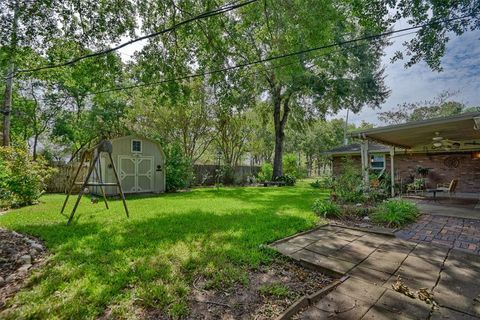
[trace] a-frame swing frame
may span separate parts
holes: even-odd
[[[82,197],[85,192],[85,188],[91,186],[99,186],[101,190],[104,202],[107,209],[109,208],[104,189],[103,186],[116,186],[121,197],[127,218],[129,217],[129,212],[127,206],[125,197],[115,165],[112,156],[112,152],[113,148],[111,142],[107,140],[102,140],[97,146],[83,153],[81,159],[80,164],[76,172],[69,189],[62,207],[61,213],[63,213],[69,198],[76,184],[77,185],[81,185],[81,187],[76,201],[68,220],[67,225],[70,225]],[[113,170],[116,181],[116,183],[104,183],[102,177],[97,169],[97,161],[100,166],[100,155],[102,152],[107,153]],[[84,182],[78,182],[76,181],[83,166],[84,162],[88,160],[88,155],[90,155],[90,163]],[[90,178],[94,170],[99,181],[97,182],[89,182]]]

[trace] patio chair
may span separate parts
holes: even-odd
[[[458,179],[454,179],[448,184],[437,184],[437,191],[445,192],[448,193],[449,197],[451,198],[452,193],[455,193],[458,182]]]

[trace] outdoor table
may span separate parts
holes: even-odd
[[[427,193],[432,192],[433,194],[433,199],[436,200],[436,196],[437,192],[441,192],[445,191],[441,189],[436,189],[437,188],[433,189],[426,189],[426,191]]]

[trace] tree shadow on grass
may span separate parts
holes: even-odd
[[[209,211],[196,209],[180,213],[173,213],[127,220],[122,223],[117,220],[112,223],[108,220],[94,223],[83,220],[69,227],[62,223],[22,225],[22,231],[42,237],[53,254],[51,262],[29,281],[29,289],[21,291],[15,302],[19,307],[16,313],[11,314],[12,318],[22,317],[45,318],[57,316],[61,318],[79,318],[95,317],[103,313],[105,308],[113,303],[132,298],[132,294],[140,296],[142,303],[152,304],[162,309],[169,309],[175,303],[185,304],[187,290],[194,276],[200,274],[213,277],[231,266],[255,266],[269,259],[270,253],[259,247],[261,245],[312,226],[312,220],[293,215],[279,215],[275,211],[258,208],[250,210],[234,210],[226,214],[213,214]],[[231,274],[222,279],[228,282]]]

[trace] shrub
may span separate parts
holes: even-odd
[[[388,227],[400,227],[408,223],[414,222],[418,215],[418,209],[414,203],[404,200],[397,200],[394,199],[381,203],[375,213],[372,216],[373,220],[382,223],[386,223]]]
[[[264,163],[261,168],[260,172],[258,174],[258,180],[262,182],[268,181],[272,179],[273,172],[273,168],[271,164],[269,163]]]
[[[310,183],[310,187],[311,186],[314,188],[332,188],[333,182],[332,178],[330,176],[326,176],[321,178],[315,180],[315,181]]]
[[[166,191],[175,191],[181,189],[187,188],[190,184],[193,176],[193,169],[189,159],[184,155],[182,150],[179,145],[172,145],[165,148],[166,156]]]
[[[365,199],[363,187],[363,182],[362,177],[360,172],[354,168],[352,164],[350,159],[347,159],[344,164],[344,169],[342,174],[336,179],[334,181],[332,186],[337,197],[338,201],[345,203],[356,203],[363,202]]]
[[[289,153],[290,154],[285,154],[282,159],[283,165],[283,174],[286,176],[292,176],[296,178],[299,178],[300,173],[300,169],[297,162],[297,158],[295,154]]]
[[[47,162],[43,158],[39,157],[36,162],[31,160],[26,149],[15,147],[0,147],[0,206],[3,207],[29,205],[35,203],[45,190],[46,186],[46,180],[52,175],[55,170],[48,166]]]
[[[321,188],[322,186],[322,181],[321,181],[318,179],[316,180],[315,181],[310,183],[310,186],[314,188]]]
[[[277,176],[276,181],[283,181],[288,186],[294,186],[296,183],[296,177],[294,176],[288,175],[284,175],[279,177],[278,178]]]
[[[329,200],[319,199],[317,199],[314,203],[312,207],[312,208],[315,213],[316,214],[321,216],[325,218],[335,217],[339,217],[341,215],[341,211],[339,207],[333,202]]]

